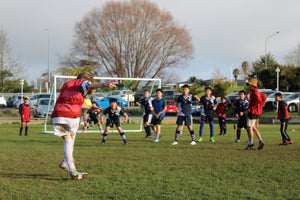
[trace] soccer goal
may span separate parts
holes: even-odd
[[[114,91],[132,91],[130,88],[134,87],[137,88],[134,92],[139,92],[142,97],[143,95],[143,88],[148,88],[150,91],[150,95],[157,88],[161,88],[161,79],[155,78],[157,79],[149,78],[130,78],[108,77],[93,77],[98,82],[102,82],[112,80],[120,81],[121,85],[117,85],[117,88],[112,90],[106,91],[99,89],[97,90],[96,94],[100,93],[99,92],[105,96],[110,96],[117,97],[113,95]],[[71,80],[76,79],[76,76],[66,76],[54,75],[53,82],[51,90],[50,99],[45,117],[44,125],[44,129],[41,133],[50,134],[54,134],[52,125],[52,121],[50,117],[52,110],[58,96],[59,96],[59,92],[64,83]],[[138,119],[138,123],[136,123],[136,128],[134,124],[134,129],[128,130],[128,129],[123,132],[144,132],[143,125],[142,115],[135,116],[135,118]],[[130,102],[133,99],[129,99],[129,95],[128,95],[127,103],[127,107],[124,107],[125,113],[129,108]],[[84,133],[94,133],[99,132],[99,130],[88,130]],[[110,132],[119,132],[116,130],[112,130],[111,128]],[[130,122],[131,116],[127,112]],[[101,125],[105,128],[105,123]],[[141,109],[140,107],[135,109]],[[82,132],[79,129],[78,132]],[[137,99],[134,100],[137,101]],[[123,97],[125,96],[120,96]]]

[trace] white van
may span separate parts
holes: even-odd
[[[124,100],[128,102],[134,102],[135,100],[134,94],[132,90],[115,90],[113,91],[112,91],[110,96],[113,97],[119,98]]]

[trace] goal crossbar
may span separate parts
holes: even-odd
[[[47,134],[54,134],[54,131],[51,131],[47,130],[47,124],[49,113],[49,109],[52,97],[54,101],[54,106],[56,102],[57,92],[57,87],[56,89],[57,83],[57,79],[75,79],[78,77],[74,76],[69,76],[55,75],[53,78],[53,82],[51,90],[50,99],[48,106],[47,111],[45,118],[44,125],[44,131],[42,131],[42,133]],[[150,90],[150,94],[152,94],[152,93],[155,83],[158,83],[158,88],[161,88],[161,79],[157,78],[133,78],[113,77],[93,77],[95,81],[96,80],[120,80],[139,81],[149,81],[153,82],[153,83]],[[139,129],[133,130],[122,130],[125,132],[144,132],[142,124],[142,116],[139,125]],[[96,130],[93,130],[89,131],[84,131],[87,133],[92,133],[96,132]],[[119,132],[116,130],[110,130],[110,132]],[[80,131],[77,131],[77,133],[80,133]]]

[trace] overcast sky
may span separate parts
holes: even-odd
[[[189,0],[150,0],[157,4],[159,8],[169,11],[180,24],[185,25],[191,32],[195,49],[194,58],[182,69],[178,69],[182,80],[194,75],[198,78],[207,79],[211,78],[214,72],[218,69],[230,79],[230,70],[239,66],[245,60],[251,63],[264,54],[266,37],[271,34],[280,31],[280,33],[268,40],[267,50],[272,53],[278,62],[284,64],[284,56],[293,50],[300,41],[300,0]],[[8,35],[13,56],[17,57],[27,70],[23,77],[27,80],[34,80],[48,69],[48,33],[44,28],[48,28],[50,35],[50,64],[52,71],[59,66],[59,56],[66,55],[72,45],[75,23],[81,20],[86,13],[95,7],[104,5],[108,0],[0,0],[0,28],[4,28]]]

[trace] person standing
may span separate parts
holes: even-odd
[[[239,100],[235,102],[234,107],[234,112],[236,116],[236,118],[238,118],[237,128],[237,132],[236,133],[237,137],[235,141],[236,143],[240,142],[241,133],[241,129],[243,128],[247,130],[247,136],[249,136],[247,124],[248,117],[247,116],[247,111],[249,102],[247,101],[246,97],[246,93],[244,90],[240,90],[242,91],[239,91]]]
[[[228,109],[226,101],[227,101],[226,97],[222,96],[224,97],[221,97],[221,103],[218,104],[216,111],[217,111],[217,115],[220,129],[220,131],[219,135],[222,135],[226,136],[226,113]]]
[[[20,104],[19,109],[19,113],[21,116],[21,125],[20,129],[19,136],[22,136],[22,132],[25,124],[26,124],[25,129],[25,136],[29,136],[28,131],[30,120],[30,106],[28,102],[29,102],[29,97],[27,96],[25,97],[24,98],[24,103]]]

